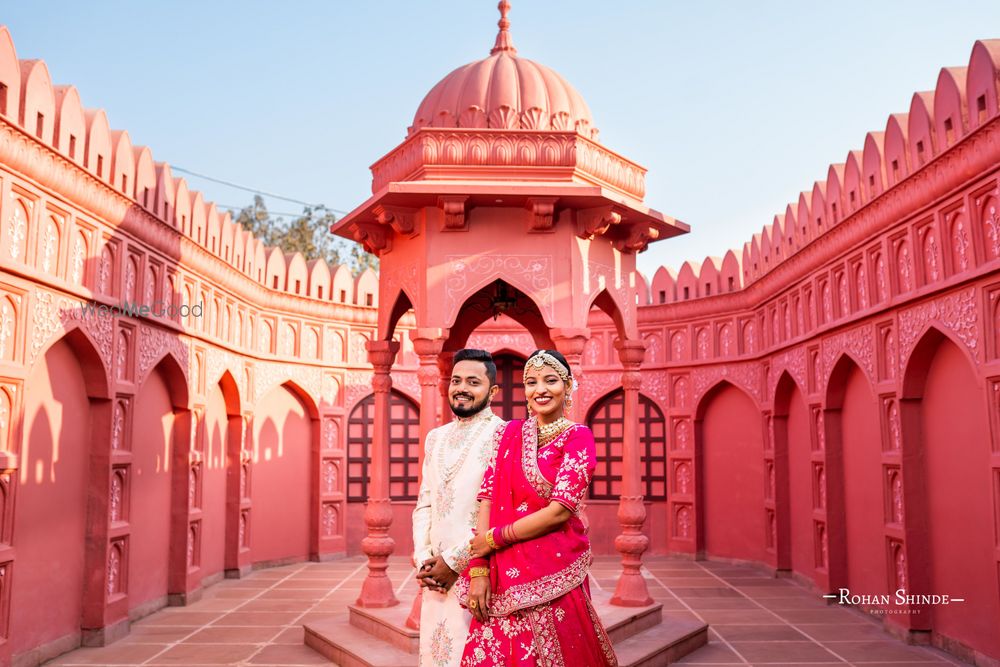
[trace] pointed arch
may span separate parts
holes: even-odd
[[[148,371],[139,380],[139,387],[145,382],[153,372],[158,370],[164,373],[170,393],[171,401],[175,408],[188,408],[190,399],[190,390],[186,372],[185,373],[186,362],[179,359],[175,351],[168,349],[150,366]]]
[[[698,403],[695,414],[695,462],[696,548],[698,553],[719,557],[762,562],[766,560],[766,512],[764,492],[764,444],[759,409],[748,392],[725,379],[721,379],[706,391]]]
[[[835,393],[831,395],[830,388],[835,379],[835,373],[840,369],[841,375],[836,377],[843,379],[843,372],[842,363],[846,359],[860,371],[870,386],[873,384],[873,378],[865,371],[866,366],[858,356],[855,351],[849,348],[845,348],[839,352],[830,366],[824,382],[820,383],[827,396],[828,402],[833,397],[835,407],[839,407],[842,397]]]
[[[384,321],[379,337],[382,340],[392,340],[395,333],[398,322],[402,316],[413,308],[412,301],[408,292],[401,286],[394,295],[390,295],[392,299],[392,307]]]
[[[627,332],[621,304],[620,305],[609,290],[605,288],[596,294],[590,301],[587,307],[588,312],[595,306],[609,316],[614,323],[619,337],[623,340],[629,337],[629,332]]]
[[[776,384],[770,433],[773,443],[773,459],[765,462],[765,473],[767,504],[772,506],[776,525],[774,537],[775,565],[777,569],[796,571],[813,579],[816,575],[814,555],[812,516],[814,507],[812,481],[811,441],[809,427],[808,409],[804,400],[805,389],[798,384],[791,373],[785,370],[781,374]]]
[[[80,632],[81,627],[103,627],[102,614],[107,594],[107,553],[108,521],[87,523],[90,516],[111,517],[109,499],[111,487],[112,411],[108,380],[97,347],[85,330],[74,326],[46,346],[26,374],[20,400],[5,392],[10,411],[6,420],[20,422],[17,447],[20,469],[0,481],[0,516],[9,517],[7,539],[18,546],[13,561],[19,573],[6,604],[16,611],[11,618],[7,650],[26,655],[34,648]],[[41,599],[59,600],[57,611],[38,603]],[[58,515],[58,529],[53,531],[51,521]],[[52,576],[52,567],[59,568],[59,577]]]
[[[845,586],[854,589],[883,589],[888,585],[886,568],[884,522],[882,512],[873,512],[872,507],[881,507],[883,503],[882,447],[879,410],[872,380],[854,355],[844,351],[835,360],[825,388],[825,405],[821,438],[825,444],[825,489],[820,489],[828,520],[829,568],[829,584],[831,588]]]
[[[996,590],[997,583],[993,545],[993,529],[997,520],[997,494],[992,480],[996,469],[990,465],[991,441],[988,406],[976,366],[969,358],[967,347],[959,342],[947,330],[932,325],[923,331],[905,365],[899,415],[902,433],[902,498],[898,500],[906,535],[908,560],[904,557],[897,564],[898,577],[911,589],[942,587],[972,590]],[[974,597],[959,610],[930,609],[930,628],[935,635],[953,640],[990,655],[1000,650],[1000,641],[990,624],[1000,613],[1000,603],[995,595]]]
[[[456,350],[464,345],[474,330],[493,315],[492,301],[500,290],[506,291],[506,298],[512,301],[512,305],[505,310],[504,314],[520,324],[532,335],[535,346],[539,348],[554,348],[547,325],[536,303],[521,290],[502,279],[495,279],[468,297],[458,310],[449,330],[449,335],[444,347],[446,351]]]
[[[906,399],[918,399],[922,397],[922,388],[929,366],[935,355],[939,346],[946,340],[954,344],[974,370],[977,366],[977,361],[968,347],[950,328],[932,322],[925,325],[917,338],[916,343],[902,361],[903,373],[902,393],[901,398]],[[977,383],[980,381],[977,374]]]
[[[111,384],[108,374],[108,370],[98,352],[99,346],[89,331],[80,324],[75,322],[65,324],[66,329],[62,335],[52,339],[43,347],[39,351],[35,357],[36,361],[42,358],[53,345],[64,341],[70,346],[77,358],[87,387],[88,395],[94,398],[111,399]]]

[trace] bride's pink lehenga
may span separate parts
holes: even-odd
[[[491,667],[499,665],[597,667],[617,666],[617,660],[608,637],[591,603],[587,575],[593,558],[582,522],[576,513],[589,485],[595,465],[594,436],[587,427],[576,424],[539,449],[535,418],[524,421],[513,421],[506,427],[494,461],[486,471],[478,498],[492,500],[490,526],[503,526],[557,501],[575,513],[561,528],[543,536],[507,547],[490,555],[490,578],[492,597],[489,620],[485,624],[473,619],[461,663],[463,667]],[[458,596],[463,605],[467,603],[469,581],[467,571],[456,583]]]

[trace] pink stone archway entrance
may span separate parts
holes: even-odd
[[[652,241],[685,233],[689,227],[644,205],[644,168],[599,145],[588,107],[568,82],[541,65],[517,58],[506,17],[509,4],[501,2],[500,32],[488,58],[450,73],[422,102],[406,140],[373,166],[373,196],[335,224],[331,231],[359,242],[381,259],[380,304],[378,337],[368,343],[369,360],[375,368],[376,425],[372,446],[372,485],[365,517],[368,533],[362,546],[371,568],[357,604],[375,608],[398,604],[384,571],[394,546],[387,532],[392,519],[388,486],[388,434],[380,415],[386,414],[392,381],[389,374],[399,345],[393,339],[398,318],[411,308],[416,322],[414,341],[420,358],[422,398],[421,432],[435,426],[441,352],[458,349],[477,324],[499,309],[518,315],[537,342],[550,342],[578,368],[588,334],[587,317],[594,304],[614,319],[625,399],[623,489],[618,516],[622,531],[615,544],[623,559],[623,570],[613,601],[620,606],[644,606],[652,602],[638,568],[649,541],[641,532],[646,512],[642,501],[638,433],[638,401],[645,344],[638,333],[636,307],[636,255]],[[461,100],[441,93],[447,89],[462,90]],[[546,77],[531,79],[541,69]]]

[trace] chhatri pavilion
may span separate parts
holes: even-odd
[[[84,108],[77,88],[53,84],[43,60],[18,60],[10,33],[0,26],[0,664],[287,664],[414,665],[421,599],[412,578],[410,520],[419,485],[423,437],[451,416],[445,394],[453,352],[471,346],[494,353],[500,387],[493,409],[505,419],[526,417],[520,370],[532,349],[557,349],[569,360],[581,388],[570,417],[592,428],[598,460],[585,511],[593,551],[595,600],[624,666],[675,663],[1000,663],[1000,39],[975,42],[967,66],[943,68],[934,91],[921,92],[837,163],[738,248],[645,277],[636,268],[636,254],[691,229],[645,203],[645,168],[600,142],[596,122],[581,94],[554,70],[518,55],[504,0],[497,35],[487,58],[454,69],[427,93],[397,146],[373,163],[371,195],[331,228],[379,257],[380,270],[360,273],[264,245],[97,110]]]

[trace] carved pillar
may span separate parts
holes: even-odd
[[[394,542],[388,533],[392,520],[392,510],[389,495],[389,405],[392,382],[390,375],[391,366],[400,345],[395,341],[374,340],[366,343],[369,361],[375,369],[372,382],[375,399],[369,474],[369,495],[364,516],[368,534],[362,541],[362,550],[368,558],[369,571],[356,604],[362,607],[388,607],[398,604],[391,582],[386,573],[389,557],[393,552]]]
[[[622,555],[623,570],[610,603],[620,606],[645,606],[652,603],[645,581],[641,574],[641,555],[648,549],[649,539],[641,532],[646,517],[641,484],[641,453],[639,447],[639,390],[641,386],[640,368],[645,352],[645,342],[638,340],[618,340],[615,344],[624,368],[622,375],[622,383],[624,394],[623,455],[623,482],[618,515],[623,532],[614,540],[616,548]]]
[[[555,347],[569,362],[573,376],[579,385],[583,384],[582,356],[585,344],[589,337],[589,329],[583,329],[562,328],[552,330],[551,335]],[[578,393],[573,399],[574,406],[567,412],[566,416],[574,421],[581,422],[584,415],[582,411],[581,397]]]
[[[419,470],[422,478],[424,448],[428,433],[439,424],[439,418],[440,375],[438,362],[445,340],[442,329],[419,328],[411,331],[411,339],[419,359],[418,379],[421,389],[420,426]],[[419,631],[423,588],[419,588],[405,625]]]
[[[445,423],[450,420],[450,408],[448,405],[448,391],[452,367],[453,363],[454,351],[444,351],[439,354],[437,361],[439,373],[439,385],[441,400],[438,404],[439,416],[439,423]]]

